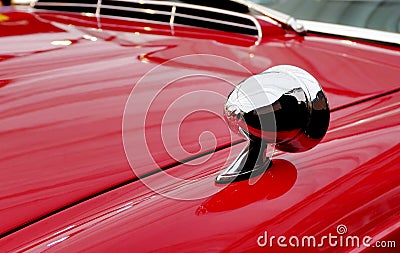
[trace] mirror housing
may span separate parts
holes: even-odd
[[[270,158],[265,156],[265,149],[270,144],[274,145],[277,149],[288,152],[300,152],[308,150],[314,147],[322,140],[329,126],[330,113],[327,99],[319,83],[311,74],[300,68],[288,65],[280,65],[268,69],[260,74],[249,77],[241,83],[230,93],[225,104],[224,113],[230,129],[249,140],[249,145],[227,169],[217,177],[217,182],[224,183],[247,178],[261,174],[270,164]]]

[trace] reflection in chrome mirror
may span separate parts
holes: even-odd
[[[270,160],[272,153],[268,148],[274,145],[279,150],[290,152],[302,152],[310,149],[319,143],[327,131],[330,116],[328,102],[317,80],[307,72],[297,67],[286,65],[280,65],[268,69],[262,73],[253,76],[240,83],[230,94],[225,105],[225,115],[231,130],[245,137],[249,142],[248,147],[238,156],[234,162],[217,177],[216,183],[228,183],[234,181],[251,178],[264,172],[271,164]]]

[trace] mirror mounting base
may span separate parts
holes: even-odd
[[[271,159],[266,156],[265,152],[267,149],[267,143],[262,140],[254,140],[250,139],[248,146],[241,152],[231,165],[219,174],[216,178],[216,184],[226,184],[230,183],[249,179],[260,175],[264,173],[272,164]]]

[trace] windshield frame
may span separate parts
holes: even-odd
[[[276,10],[264,6],[249,0],[231,0],[231,1],[243,4],[262,15],[272,19],[302,34],[306,34],[308,32],[330,35],[341,36],[348,38],[353,38],[370,41],[390,44],[393,45],[400,46],[400,34],[396,33],[371,29],[345,25],[307,20],[298,20],[294,17]]]

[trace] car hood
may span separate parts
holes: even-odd
[[[255,185],[245,181],[233,183],[228,186],[216,185],[214,181],[218,172],[234,159],[244,147],[244,142],[215,152],[207,162],[198,165],[182,164],[141,180],[109,192],[63,211],[0,240],[5,251],[55,252],[84,251],[94,252],[115,250],[123,252],[137,251],[142,252],[202,252],[206,251],[225,252],[283,252],[277,241],[277,237],[285,237],[286,250],[299,252],[298,247],[310,238],[315,238],[315,246],[305,244],[308,252],[337,252],[338,248],[360,251],[367,248],[363,243],[364,238],[373,238],[365,242],[373,247],[376,241],[396,241],[400,235],[398,219],[400,195],[398,169],[400,160],[399,143],[393,139],[400,135],[400,101],[398,93],[383,97],[332,113],[332,123],[323,142],[315,148],[303,154],[276,153],[271,166]],[[335,238],[330,242],[321,238],[331,236]],[[355,240],[353,244],[343,244],[348,240]],[[171,176],[179,181],[165,180]],[[293,236],[291,243],[295,246],[289,246],[289,240]],[[301,241],[296,248],[296,238]]]
[[[1,149],[0,156],[1,172],[0,215],[2,222],[0,233],[6,234],[99,194],[132,182],[139,176],[145,176],[205,154],[215,149],[222,149],[239,140],[237,136],[232,136],[221,117],[224,100],[234,85],[254,73],[258,73],[273,65],[288,64],[299,66],[313,74],[320,82],[334,111],[352,104],[386,93],[390,93],[398,80],[399,66],[399,53],[384,47],[377,49],[367,44],[317,36],[303,37],[293,34],[287,34],[276,28],[256,47],[252,38],[221,32],[210,34],[209,30],[183,27],[172,35],[169,26],[107,20],[99,30],[96,19],[80,15],[44,12],[31,13],[19,12],[10,9],[1,13],[0,32],[1,59],[0,66],[0,114],[2,125],[0,132]],[[165,92],[156,95],[151,107],[139,107],[124,116],[125,105],[132,91],[144,99],[160,89]],[[164,113],[175,99],[193,91],[212,91],[220,96],[206,96],[201,92],[176,107],[166,124],[162,124]],[[180,56],[193,55],[216,55],[240,64],[234,67],[200,57],[195,60],[169,61]],[[127,160],[123,144],[122,129],[123,117],[138,119],[125,129],[135,162]],[[194,79],[185,79],[163,90],[166,80],[170,80],[179,71],[195,74]],[[143,78],[156,67],[170,61],[168,66],[143,82]],[[178,141],[166,139],[160,133],[175,133],[179,126]],[[135,138],[144,138],[147,147],[130,143]],[[190,116],[200,105],[205,111]],[[199,137],[206,130],[213,135],[204,135],[199,145]],[[173,150],[172,154],[165,148],[166,142]],[[144,83],[140,89],[133,90],[140,82]],[[137,193],[144,192],[144,188],[137,188]],[[178,117],[184,115],[185,121]]]

